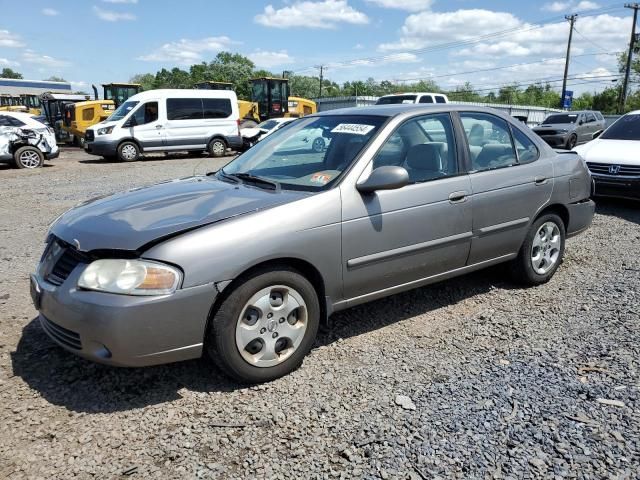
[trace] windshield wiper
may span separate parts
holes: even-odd
[[[236,173],[234,174],[225,174],[225,175],[234,177],[240,179],[246,183],[253,183],[259,186],[259,185],[272,187],[276,191],[280,190],[280,185],[277,181],[270,180],[257,176],[247,173]]]
[[[241,180],[237,177],[235,175],[224,172],[224,169],[220,169],[219,171],[213,172],[208,173],[207,176],[212,175],[219,176],[223,179],[226,180],[230,180],[234,182],[235,183],[241,183]]]

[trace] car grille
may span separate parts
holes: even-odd
[[[62,253],[57,258],[53,258],[52,261],[55,262],[51,268],[47,265],[44,266],[45,270],[49,272],[45,275],[45,280],[50,283],[57,286],[61,286],[78,264],[90,262],[90,258],[86,255],[78,251],[73,247],[67,244],[61,242],[55,238],[53,238],[45,251],[45,258],[47,253],[53,246],[53,242],[57,243],[58,247],[62,249]]]
[[[595,174],[609,175],[624,176],[640,176],[640,165],[621,165],[613,164],[597,163],[587,162],[587,165],[590,171]]]
[[[60,326],[50,320],[43,315],[40,315],[40,319],[42,327],[48,335],[63,345],[76,350],[82,350],[82,345],[79,333],[77,333]]]
[[[95,140],[94,131],[89,129],[90,130],[86,130],[85,135],[85,141],[89,141],[90,142]]]
[[[552,135],[556,135],[558,131],[554,130],[539,130],[534,132],[540,136]]]

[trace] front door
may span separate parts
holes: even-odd
[[[164,142],[164,132],[162,123],[159,120],[158,101],[150,101],[138,106],[138,107],[126,123],[129,125],[131,136],[137,140],[145,151],[150,151],[162,149]]]
[[[470,174],[473,211],[473,237],[468,264],[472,265],[481,262],[508,256],[518,252],[530,224],[537,213],[549,200],[553,187],[553,169],[550,158],[541,155],[534,143],[518,128],[509,126],[507,121],[491,114],[472,112],[460,112],[460,118],[468,138],[473,139],[472,132],[483,131],[483,139],[478,146],[469,148],[471,161]]]
[[[472,222],[471,205],[468,199],[471,187],[469,177],[460,169],[450,114],[431,114],[412,118],[404,122],[387,140],[372,160],[372,169],[385,165],[396,165],[404,168],[409,172],[410,184],[400,189],[361,194],[352,186],[342,186],[343,210],[342,244],[344,293],[345,299],[351,299],[414,282],[448,271],[464,267],[470,248]]]

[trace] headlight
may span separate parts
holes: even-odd
[[[81,275],[78,281],[78,288],[127,295],[161,295],[173,293],[181,282],[182,276],[181,272],[173,267],[155,262],[141,260],[113,259],[103,259],[92,262]]]
[[[99,128],[97,131],[97,135],[105,135],[109,134],[113,131],[114,127],[115,126],[108,126],[110,127]]]

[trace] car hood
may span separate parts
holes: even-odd
[[[90,128],[94,130],[101,128],[107,127],[118,124],[118,121],[109,121],[108,119],[91,126]]]
[[[227,183],[210,176],[200,176],[166,182],[90,200],[66,212],[50,228],[51,233],[82,251],[102,250],[139,250],[144,246],[183,231],[224,220],[236,216],[272,207],[308,196],[308,192],[281,191],[264,190],[242,184]]]
[[[568,124],[542,124],[537,126],[532,129],[535,131],[537,131],[542,130],[540,131],[549,130],[557,130],[564,129],[570,131],[575,130],[576,126],[577,125],[570,123],[566,123]]]
[[[590,162],[626,165],[640,165],[640,157],[637,155],[640,150],[640,141],[624,140],[597,139],[580,146],[574,149],[585,161]]]

